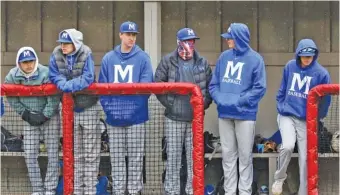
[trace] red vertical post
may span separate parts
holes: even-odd
[[[319,97],[317,93],[315,93],[315,90],[311,90],[308,95],[307,106],[307,119],[306,123],[307,135],[307,171],[308,195],[318,195],[317,185],[318,181],[318,139],[317,135],[318,115],[318,101]]]
[[[306,123],[307,135],[307,165],[308,163],[307,170],[307,181],[308,195],[318,195],[318,182],[319,178],[318,169],[318,122],[318,106],[320,98],[327,95],[335,95],[339,94],[340,86],[339,84],[322,84],[324,85],[319,85],[315,87],[309,92],[307,102],[307,119]]]
[[[196,85],[192,90],[191,104],[193,109],[192,134],[193,133],[193,152],[192,156],[193,160],[193,183],[192,183],[194,191],[194,195],[204,195],[204,108],[203,97],[200,88]]]
[[[62,99],[62,113],[63,135],[63,162],[64,190],[64,194],[67,195],[73,195],[74,177],[74,169],[73,142],[73,138],[74,118],[74,114],[73,110],[74,104],[72,94],[68,93],[64,93]]]

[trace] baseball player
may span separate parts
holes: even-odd
[[[298,44],[295,55],[295,59],[289,61],[284,68],[281,84],[276,97],[278,115],[277,120],[282,139],[282,143],[278,160],[278,168],[274,176],[275,181],[272,187],[273,194],[278,195],[282,193],[282,186],[284,181],[287,177],[286,173],[296,141],[297,141],[298,147],[300,175],[300,185],[298,195],[307,195],[307,165],[306,150],[307,146],[306,117],[306,104],[309,90],[320,84],[326,84],[330,83],[330,76],[327,70],[317,62],[319,52],[315,43],[310,39],[302,39]],[[320,119],[324,118],[327,114],[330,103],[330,96],[325,96],[321,101],[319,108],[319,115]]]
[[[142,170],[143,164],[145,130],[145,122],[149,120],[148,111],[148,101],[149,95],[130,95],[124,96],[121,95],[117,96],[104,96],[100,97],[100,101],[106,116],[106,120],[109,138],[110,155],[112,168],[112,190],[113,194],[123,195],[125,191],[126,181],[126,167],[125,154],[128,158],[128,164],[127,168],[128,176],[127,178],[128,182],[127,186],[129,194],[140,194],[143,186]],[[121,44],[117,46],[111,51],[105,54],[102,60],[99,78],[99,83],[148,83],[153,82],[153,72],[149,56],[139,46],[135,44],[138,32],[138,27],[136,23],[128,21],[121,24],[119,36],[121,40]]]
[[[186,96],[170,94],[168,95],[157,95],[158,99],[166,109],[165,112],[165,132],[167,144],[167,156],[166,173],[164,185],[165,191],[167,195],[176,195],[180,194],[180,176],[181,160],[183,144],[185,145],[187,164],[187,179],[185,191],[187,195],[193,195],[192,180],[193,175],[192,148],[192,127],[191,123],[193,118],[192,113],[192,108],[190,102],[190,96]],[[189,28],[182,28],[177,33],[177,48],[172,52],[163,57],[158,66],[155,73],[155,82],[187,82],[197,84],[201,89],[204,99],[204,106],[206,110],[212,102],[209,92],[208,87],[212,76],[212,72],[207,60],[198,53],[195,49],[195,41],[199,39],[199,38],[193,30]]]
[[[258,109],[258,104],[266,92],[266,78],[265,65],[262,57],[250,47],[250,33],[248,28],[245,24],[239,23],[232,23],[229,27],[227,32],[221,35],[226,41],[230,49],[223,52],[220,56],[217,62],[213,77],[209,86],[210,93],[217,106],[219,121],[219,131],[222,149],[222,161],[224,173],[224,187],[226,194],[231,195],[236,194],[236,189],[238,185],[240,195],[250,195],[252,192],[253,170],[252,157],[252,150],[254,139],[256,118]],[[238,180],[237,167],[237,159],[239,159],[239,173],[240,177]]]
[[[98,97],[89,95],[73,94],[74,102],[75,106],[74,111],[74,159],[75,163],[74,170],[74,195],[90,194],[92,195],[96,193],[97,176],[99,167],[100,155],[100,132],[96,128],[99,123],[99,118],[100,106],[98,103]],[[62,91],[67,93],[80,91],[86,88],[95,81],[94,63],[91,49],[87,46],[83,44],[83,34],[79,31],[75,29],[67,29],[59,32],[59,39],[56,41],[61,44],[55,48],[50,58],[49,75],[51,81]]]
[[[60,100],[60,95],[53,95],[55,96],[25,97],[6,97],[10,105],[21,117],[24,121],[23,132],[24,137],[23,144],[25,161],[28,169],[28,173],[33,192],[32,195],[54,195],[57,186],[59,169],[58,168],[58,154],[60,123],[60,119],[58,107]],[[16,67],[11,69],[5,79],[5,83],[12,84],[19,84],[29,86],[39,85],[49,83],[48,72],[48,68],[40,64],[36,53],[32,47],[23,47],[18,50],[16,61]],[[42,133],[47,148],[48,162],[45,182],[43,183],[37,158],[39,154],[40,136]]]

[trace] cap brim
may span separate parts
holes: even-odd
[[[132,33],[139,34],[138,30],[137,32],[135,31],[122,31],[119,33]]]
[[[64,43],[74,43],[71,41],[63,39],[60,39],[55,42]]]
[[[233,39],[231,34],[229,33],[225,33],[220,35],[225,39]]]
[[[298,54],[298,56],[306,56],[304,57],[311,56],[315,56],[315,52],[314,54],[310,53],[300,53],[302,54]]]
[[[199,37],[195,36],[190,36],[180,39],[182,41],[196,39],[201,39]]]
[[[29,57],[22,60],[17,61],[19,62],[32,61],[36,60],[36,58],[34,57]]]

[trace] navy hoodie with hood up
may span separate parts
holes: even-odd
[[[321,84],[330,84],[330,76],[327,70],[323,67],[317,62],[319,52],[317,47],[313,40],[309,39],[302,39],[298,44],[296,50],[295,59],[289,61],[286,65],[284,69],[281,84],[276,97],[277,103],[277,110],[280,115],[287,116],[294,116],[302,120],[306,120],[306,112],[308,92],[314,87]],[[316,52],[310,65],[306,67],[302,67],[300,58],[297,54],[302,50],[308,48],[315,49]],[[320,101],[319,110],[319,117],[324,118],[327,114],[331,99],[331,96],[326,96]]]
[[[214,101],[217,105],[218,115],[219,118],[225,118],[243,120],[256,120],[256,117],[258,109],[258,104],[266,92],[266,80],[265,65],[262,57],[249,46],[250,38],[250,33],[248,28],[245,24],[237,23],[230,24],[230,32],[235,44],[235,48],[224,51],[220,56],[216,64],[216,66],[209,88],[210,93]]]

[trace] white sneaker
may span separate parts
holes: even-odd
[[[275,195],[281,195],[282,193],[282,191],[283,181],[275,181],[272,186],[272,194]]]

